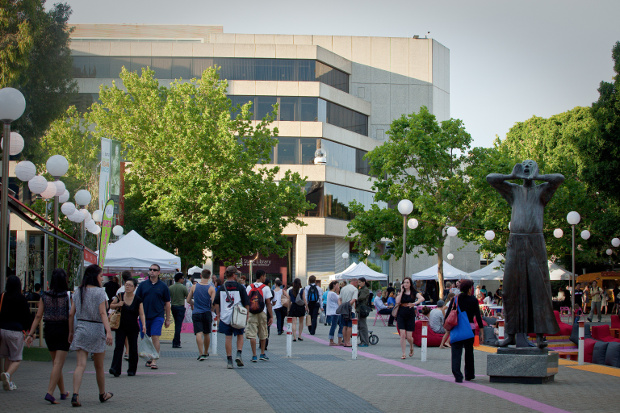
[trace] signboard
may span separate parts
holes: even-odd
[[[99,251],[99,261],[98,263],[99,267],[104,268],[104,264],[111,231],[114,214],[114,200],[109,200],[103,210],[103,217],[101,227],[101,231]]]
[[[105,138],[101,138],[101,161],[99,187],[99,209],[103,210],[104,206],[109,199],[114,200],[115,215],[118,215],[118,210],[121,190],[120,167],[121,156],[120,154],[121,146],[120,142]]]

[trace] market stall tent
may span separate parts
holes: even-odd
[[[119,240],[108,246],[107,252],[104,264],[104,271],[111,272],[126,270],[141,271],[148,271],[150,265],[155,264],[159,265],[162,273],[169,272],[174,272],[181,269],[181,262],[180,258],[156,246],[145,239],[133,230]]]
[[[388,277],[387,274],[383,274],[373,270],[366,265],[367,264],[363,263],[356,263],[352,264],[344,271],[340,273],[332,275],[329,280],[340,280],[356,278],[364,277],[368,281],[376,281],[387,280]]]
[[[504,258],[499,254],[490,264],[480,269],[470,273],[468,275],[469,278],[475,281],[482,280],[502,280],[504,275],[503,266],[502,262]]]
[[[452,266],[448,262],[443,261],[443,270],[444,280],[453,280],[465,278],[469,278],[467,273]],[[438,263],[432,266],[411,276],[412,280],[434,280],[438,281]]]

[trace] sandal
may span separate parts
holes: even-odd
[[[109,392],[105,392],[107,393],[100,394],[99,397],[100,402],[103,403],[107,401],[108,400],[113,397],[113,393]]]
[[[406,355],[404,355],[400,358],[402,359],[406,359]]]
[[[415,350],[411,349],[409,355],[409,357],[413,357],[414,353],[414,351]]]
[[[73,393],[71,401],[71,405],[74,407],[80,407],[81,405],[81,403],[79,401],[79,394],[75,393]]]
[[[154,370],[158,369],[158,366],[155,364],[151,364],[150,368]]]
[[[60,399],[62,400],[66,400],[68,398],[69,394],[68,390],[67,392],[60,395]]]
[[[304,340],[300,337],[298,337],[298,341],[302,341]]]
[[[148,360],[147,362],[146,360],[145,367],[150,368],[152,364],[153,360]]]
[[[52,404],[58,404],[61,402],[56,401],[56,400],[53,396],[48,393],[47,392],[44,398],[44,399]]]

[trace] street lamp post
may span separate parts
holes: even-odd
[[[0,120],[3,124],[3,130],[2,177],[1,176],[2,189],[0,199],[0,289],[4,290],[8,265],[8,250],[9,246],[8,237],[8,227],[9,225],[8,212],[9,163],[11,126],[12,122],[20,118],[24,111],[26,103],[23,94],[15,88],[4,88],[0,90]]]
[[[61,176],[64,176],[68,170],[68,161],[63,155],[53,155],[46,161],[46,169],[58,183]],[[59,198],[62,193],[56,193],[54,197],[54,233],[57,234],[57,229],[59,222],[58,212],[59,206]],[[54,243],[53,266],[55,270],[58,266],[58,239],[54,236]]]
[[[402,278],[404,280],[406,273],[406,235],[407,221],[407,217],[413,210],[413,203],[407,199],[402,199],[398,204],[398,209],[399,213],[403,216],[403,253],[402,257],[403,261]]]
[[[349,255],[347,252],[343,252],[341,256],[342,256],[344,263],[344,270],[342,271],[346,270],[348,261]]]
[[[575,310],[575,256],[575,227],[580,221],[580,217],[579,213],[575,211],[570,211],[567,216],[567,222],[571,225],[572,233],[572,278],[571,282],[572,284],[571,305],[571,320],[574,320]]]

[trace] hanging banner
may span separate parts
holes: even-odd
[[[109,200],[106,204],[103,210],[103,217],[101,227],[101,232],[99,250],[99,256],[98,263],[99,267],[104,268],[104,264],[111,232],[114,215],[114,200]]]
[[[121,188],[121,173],[120,169],[121,161],[121,146],[120,142],[105,138],[101,138],[101,161],[99,185],[99,209],[103,210],[104,206],[108,200],[114,200],[114,213],[118,216],[118,211]]]

